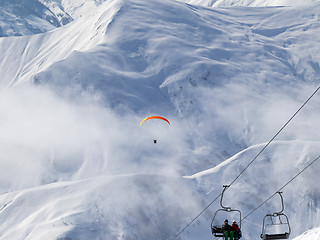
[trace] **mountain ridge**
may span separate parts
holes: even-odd
[[[319,5],[290,7],[245,7],[211,8],[174,1],[113,0],[80,2],[62,0],[60,5],[75,19],[68,24],[36,35],[0,38],[0,70],[2,74],[0,101],[1,136],[0,155],[0,207],[0,239],[140,239],[172,239],[221,192],[222,186],[231,182],[312,93],[318,85],[319,57],[317,44]],[[315,96],[261,156],[226,193],[225,202],[247,214],[291,178],[317,156],[319,134],[318,113],[319,97]],[[318,176],[314,167],[284,190],[285,210],[293,227],[292,236],[296,237],[311,228],[316,228],[310,237],[317,236],[319,201]],[[210,224],[213,214],[219,206],[217,201],[180,235],[180,239],[211,239]],[[272,199],[243,223],[243,236],[251,239],[260,236],[262,220],[265,214],[278,209],[279,199]],[[140,127],[141,120],[150,115],[162,115],[170,119],[170,126],[152,120]]]

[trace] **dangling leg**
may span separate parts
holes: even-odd
[[[229,232],[227,231],[224,232],[225,240],[228,240],[229,234]]]
[[[230,231],[230,240],[233,240],[234,232],[235,231]]]

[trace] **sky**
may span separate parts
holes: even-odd
[[[250,166],[245,168],[318,87],[320,55],[317,40],[319,29],[319,1],[310,1],[303,5],[297,1],[226,1],[119,0],[99,1],[51,0],[14,2],[7,0],[0,4],[0,73],[0,133],[0,239],[134,239],[212,239],[210,226],[214,213],[220,207],[218,198],[223,186],[236,180],[226,192],[224,198],[225,205],[241,210],[243,239],[253,239],[260,236],[263,217],[280,209],[282,204],[276,195],[251,214],[254,209],[280,189],[283,193],[286,213],[290,219],[291,239],[319,239],[319,205],[320,193],[316,162],[284,188],[281,188],[319,155],[319,118],[317,111],[320,100],[318,92],[312,98]],[[158,120],[150,120],[140,125],[141,120],[150,115],[165,116],[171,124]],[[181,231],[210,204],[208,208],[185,231]],[[221,223],[226,218],[238,217],[222,215],[216,220]]]

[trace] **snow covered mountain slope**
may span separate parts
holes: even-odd
[[[25,0],[21,1],[13,0],[2,0],[0,4],[0,37],[17,36],[25,35],[29,35],[46,32],[54,29],[63,25],[67,24],[72,21],[71,16],[65,12],[61,6],[57,3],[44,5],[37,0]]]
[[[108,18],[103,19],[103,23],[113,22],[107,27],[104,38],[104,27],[100,28],[95,36],[102,44],[86,52],[80,51],[74,52],[66,59],[53,64],[44,71],[33,76],[19,74],[19,81],[32,81],[53,86],[60,92],[65,88],[77,95],[79,90],[88,91],[99,95],[104,103],[115,109],[129,109],[138,113],[153,112],[156,107],[160,113],[170,112],[189,123],[196,124],[197,128],[190,128],[190,136],[201,135],[204,142],[198,143],[204,150],[204,154],[213,155],[220,159],[231,156],[246,147],[266,140],[265,136],[270,136],[270,129],[266,129],[266,125],[276,129],[310,93],[319,70],[316,40],[309,39],[309,35],[318,31],[316,10],[308,13],[309,7],[303,10],[275,9],[255,9],[213,10],[176,3],[168,1],[172,11],[167,12],[167,7],[163,3],[156,7],[156,2],[146,3],[136,8],[134,2],[126,2],[116,14],[116,7],[108,16],[113,17],[113,21]],[[255,124],[246,121],[257,113],[251,99],[261,103],[259,110],[261,118],[256,119]],[[208,161],[205,156],[199,166],[199,170],[207,167]],[[91,32],[92,26],[101,26],[103,18],[91,25],[87,32]],[[275,110],[284,118],[279,121],[273,119]],[[282,101],[288,111],[283,111],[283,107],[278,105],[278,99]],[[111,4],[103,4],[100,9],[110,9]],[[299,17],[291,19],[292,10]],[[77,29],[74,25],[69,25],[70,30]],[[177,18],[176,11],[182,12]],[[134,28],[128,19],[135,23]],[[245,99],[237,102],[235,98]],[[222,124],[219,119],[226,119]],[[219,129],[225,128],[223,134]],[[286,89],[278,88],[286,85]],[[82,43],[81,39],[74,41]],[[267,123],[272,119],[272,124]]]
[[[256,7],[262,7],[281,6],[304,6],[316,3],[319,3],[319,0],[306,0],[302,1],[298,0],[180,0],[182,1],[191,4],[199,5],[209,7],[233,7],[237,6]]]
[[[319,231],[320,229],[318,228],[314,229],[313,229],[306,232],[300,236],[296,238],[293,239],[295,240],[310,239],[319,239],[319,235],[320,235]]]
[[[90,22],[85,18],[79,18],[74,24],[65,26],[64,28],[56,31],[52,31],[45,34],[40,34],[13,39],[11,38],[0,38],[0,50],[4,56],[1,62],[2,79],[1,84],[3,87],[12,85],[17,81],[22,82],[33,77],[37,73],[42,71],[52,65],[53,63],[58,62],[64,59],[74,51],[84,51],[99,43],[100,43],[106,28],[112,19],[112,15],[116,13],[119,7],[117,7],[118,3],[108,2],[107,10],[99,11],[96,8],[90,9],[95,13],[91,16],[89,12]],[[98,18],[106,20],[101,23],[100,24]]]
[[[320,66],[318,41],[320,5],[271,8],[210,8],[168,0],[132,0],[86,1],[56,1],[75,19],[69,24],[40,34],[16,37],[4,37],[0,39],[1,68],[0,124],[0,239],[128,239],[132,240],[157,239],[172,239],[221,192],[223,185],[231,182],[312,93],[319,84]],[[320,99],[317,93],[270,146],[226,193],[225,204],[241,209],[244,217],[295,175],[319,154],[319,123],[318,108]],[[293,238],[312,228],[319,227],[319,162],[284,189],[285,210],[290,218]],[[263,215],[279,209],[279,200],[275,197],[243,221],[243,239],[254,239],[260,237]],[[214,212],[219,206],[217,201],[180,235],[179,239],[212,239],[210,224]],[[170,126],[157,121],[149,121],[139,127],[140,120],[151,114],[164,115],[172,122]],[[54,1],[41,1],[48,6]]]
[[[190,201],[184,201],[184,199],[195,199],[192,195],[186,193],[183,189],[188,188],[187,182],[178,178],[150,175],[128,175],[126,176],[110,176],[98,177],[82,181],[62,182],[2,195],[1,200],[1,239],[104,239],[170,239],[181,221],[188,216],[189,209],[198,208]],[[163,221],[165,217],[168,221]]]

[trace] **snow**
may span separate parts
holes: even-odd
[[[298,0],[179,0],[186,3],[199,5],[207,7],[237,7],[241,6],[250,7],[259,7],[286,6],[293,7],[311,5],[315,3],[319,3],[319,0],[306,0],[302,1]]]
[[[25,0],[21,1],[11,0],[9,1],[5,0],[1,2],[0,17],[0,37],[7,36],[11,36],[30,35],[45,32],[69,23],[73,20],[67,13],[63,11],[58,3],[49,3],[48,7],[42,4],[37,0]]]
[[[303,234],[300,236],[296,238],[294,238],[294,240],[307,239],[319,239],[319,231],[320,229],[318,228],[315,229],[307,231]]]
[[[212,202],[222,192],[222,187],[239,177],[225,193],[224,204],[241,210],[243,239],[260,238],[263,217],[268,213],[279,211],[281,207],[279,197],[275,196],[255,211],[250,213],[279,189],[283,191],[285,206],[292,230],[290,239],[319,239],[320,195],[317,161],[282,190],[283,186],[319,155],[319,125],[318,106],[320,101],[318,92],[290,123],[247,169],[244,169],[315,90],[319,84],[320,66],[318,41],[320,1],[265,1],[143,0],[35,0],[15,2],[7,0],[0,3],[0,70],[1,74],[0,91],[0,239],[52,239],[56,240],[95,239],[172,239],[207,206],[213,204],[176,238],[179,239],[212,239],[210,224],[214,213],[219,207],[219,200]],[[150,120],[139,126],[140,121],[150,115],[161,115],[170,120],[171,125],[158,120]],[[219,215],[216,220],[219,225],[226,218],[238,217]]]

